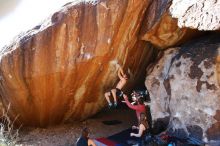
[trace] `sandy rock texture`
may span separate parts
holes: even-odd
[[[151,107],[153,121],[162,118],[169,117],[169,125],[176,129],[183,129],[187,132],[193,132],[200,136],[205,141],[219,140],[220,122],[219,116],[220,104],[219,69],[219,56],[220,44],[219,35],[214,36],[208,36],[194,40],[177,48],[171,48],[160,54],[156,63],[147,69],[148,73],[145,83],[149,91],[152,100]]]
[[[220,0],[173,0],[170,9],[172,16],[173,17],[178,19],[178,25],[180,28],[184,27],[188,27],[200,30],[219,30],[220,28]]]
[[[24,125],[37,126],[44,126],[61,123],[69,119],[81,120],[93,115],[102,109],[105,105],[104,92],[112,87],[117,82],[117,70],[120,65],[125,71],[130,73],[130,84],[131,86],[138,82],[140,75],[144,72],[153,51],[152,47],[146,42],[138,40],[138,33],[140,29],[140,25],[149,3],[148,0],[135,1],[131,0],[103,0],[94,5],[91,3],[78,3],[78,2],[66,4],[61,10],[55,13],[41,24],[17,37],[10,46],[3,48],[0,53],[0,74],[1,78],[0,82],[1,86],[0,91],[2,102],[4,107],[11,105],[9,115],[13,118],[18,117],[18,121]]]

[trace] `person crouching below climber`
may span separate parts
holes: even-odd
[[[131,138],[132,137],[136,137],[135,140],[136,142],[137,140],[138,146],[143,146],[144,139],[147,131],[149,127],[147,121],[147,119],[145,113],[140,113],[139,122],[139,126],[132,126],[133,131],[134,130],[137,129],[138,131],[138,133],[137,134],[133,133],[130,133]]]
[[[124,101],[130,109],[137,111],[136,112],[137,119],[139,122],[140,113],[146,113],[146,110],[143,98],[141,97],[137,97],[137,105],[132,105],[129,101],[127,95],[123,94],[125,95],[123,96],[125,101]]]
[[[128,77],[124,72],[121,67],[120,67],[118,71],[118,76],[120,80],[116,86],[116,88],[112,89],[110,90],[112,91],[107,92],[104,94],[109,106],[110,109],[113,105],[110,100],[110,96],[112,95],[114,100],[114,107],[118,106],[117,105],[117,97],[120,98],[124,97],[123,96],[122,88],[126,85],[128,78]]]
[[[94,141],[89,138],[89,136],[90,130],[87,128],[83,128],[82,133],[80,137],[80,139],[79,137],[76,143],[76,146],[95,146],[97,145],[93,142]]]

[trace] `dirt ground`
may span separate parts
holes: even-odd
[[[121,108],[123,109],[114,109],[112,110],[106,109],[94,116],[94,117],[90,118],[85,121],[81,122],[75,122],[68,124],[61,125],[47,128],[46,129],[40,128],[24,128],[20,130],[19,135],[20,139],[18,145],[21,146],[67,146],[74,145],[77,139],[80,135],[82,127],[89,127],[91,131],[91,135],[90,136],[91,138],[106,137],[110,136],[123,130],[130,127],[134,124],[136,123],[136,119],[135,112],[130,110],[126,108]],[[122,122],[116,125],[107,125],[103,124],[103,121],[113,121],[111,120],[116,120]]]

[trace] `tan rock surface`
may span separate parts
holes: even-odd
[[[180,28],[184,27],[195,28],[193,29],[204,30],[216,30],[220,29],[220,0],[173,0],[170,9],[172,16],[173,17],[178,19],[178,25]]]
[[[172,48],[165,51],[163,55],[153,67],[148,69],[148,75],[145,83],[149,91],[152,100],[151,107],[152,117],[154,120],[166,117],[170,117],[170,126],[175,129],[182,129],[190,131],[202,137],[204,141],[219,140],[219,120],[220,100],[219,73],[219,62],[215,62],[218,57],[219,59],[219,54],[220,44],[219,35],[215,36],[208,36],[195,40],[190,43],[186,44],[179,48]],[[189,128],[193,125],[199,131],[198,127],[202,129],[202,133],[197,132]]]
[[[10,116],[14,117],[18,116],[18,121],[24,125],[39,126],[44,126],[63,122],[71,118],[77,120],[86,118],[93,115],[105,106],[104,92],[115,84],[117,80],[117,76],[116,72],[118,67],[118,62],[125,70],[131,74],[130,85],[134,85],[143,73],[152,53],[152,47],[145,42],[138,40],[138,34],[140,27],[140,23],[143,19],[144,13],[149,3],[148,0],[135,1],[131,0],[104,0],[96,5],[82,3],[78,4],[67,4],[61,11],[57,12],[47,19],[44,23],[21,35],[15,40],[13,44],[3,49],[1,53],[0,63],[1,87],[0,91],[4,107],[11,103]]]
[[[168,0],[161,1],[159,0],[153,0],[146,12],[146,15],[142,26],[140,35],[142,40],[148,41],[150,42],[159,48],[163,49],[172,46],[180,44],[189,40],[193,37],[199,34],[196,30],[194,30],[186,28],[179,28],[177,24],[177,20],[171,17],[169,13],[169,8],[170,4]]]

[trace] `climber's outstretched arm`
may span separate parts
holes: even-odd
[[[118,77],[121,79],[125,78],[123,76],[125,75],[123,69],[120,67],[118,70]]]

